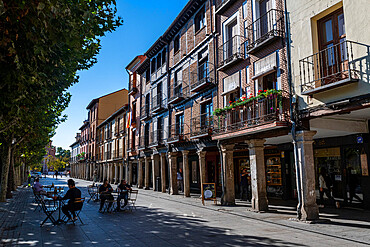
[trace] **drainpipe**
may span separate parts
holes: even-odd
[[[296,104],[296,100],[293,96],[294,91],[292,81],[291,62],[291,48],[290,29],[288,17],[287,5],[287,1],[284,0],[285,10],[285,24],[286,28],[287,58],[287,74],[289,87],[290,109],[290,115],[292,126],[291,130],[292,136],[292,140],[294,152],[294,160],[296,172],[297,194],[298,198],[297,213],[297,218],[301,220],[302,197],[301,179],[302,180],[301,172],[298,161],[298,149],[296,141],[296,123],[293,105]]]
[[[127,131],[128,132],[127,137],[127,143],[130,148],[131,127],[132,126],[130,126]],[[132,118],[132,110],[130,102],[131,100],[131,95],[129,95],[128,98],[128,106],[130,110],[131,114],[130,115],[131,120]],[[129,160],[130,159],[128,149],[126,149],[126,160],[127,164]],[[123,159],[122,169],[124,169],[125,173],[125,177],[126,177],[125,160]],[[127,72],[129,76],[129,81],[130,79],[130,73],[127,68],[126,71]],[[129,86],[129,91],[130,89],[130,85]],[[128,119],[125,120],[128,121]],[[128,82],[130,83],[130,81]],[[126,115],[127,117],[127,114]],[[131,121],[132,123],[132,120]],[[126,125],[127,127],[127,124]]]

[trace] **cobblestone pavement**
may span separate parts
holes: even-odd
[[[257,213],[251,212],[249,203],[239,202],[237,207],[225,207],[207,202],[206,207],[202,205],[198,195],[193,195],[189,198],[184,198],[180,195],[173,196],[163,193],[143,190],[139,190],[136,212],[98,213],[98,202],[85,203],[81,216],[84,224],[79,223],[75,226],[71,224],[54,226],[49,223],[40,228],[40,222],[46,217],[42,212],[34,211],[36,205],[32,202],[33,196],[30,188],[19,188],[12,199],[5,203],[0,203],[1,246],[132,246],[136,247],[145,246],[312,246],[364,246],[370,243],[370,216],[368,211],[327,209],[321,213],[322,222],[317,224],[309,224],[288,220],[295,215],[293,206],[271,206],[271,210],[267,213]],[[56,180],[51,178],[43,178],[40,182],[44,184],[57,184],[66,186],[66,178]],[[83,196],[87,196],[86,186],[92,182],[77,180],[77,187],[82,188]]]

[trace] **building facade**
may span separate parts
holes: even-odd
[[[71,151],[71,155],[69,164],[70,164],[71,171],[70,171],[72,176],[73,176],[72,174],[76,174],[77,164],[79,163],[80,153],[81,153],[80,149],[81,133],[77,133],[75,138],[75,142],[74,143],[70,145]]]

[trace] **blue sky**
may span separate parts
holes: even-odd
[[[74,138],[83,121],[87,116],[86,106],[93,99],[109,93],[123,88],[127,88],[128,82],[128,76],[125,68],[128,64],[136,55],[140,55],[146,52],[149,47],[162,35],[189,0],[117,0],[118,15],[123,18],[124,24],[112,33],[108,33],[102,40],[102,48],[98,57],[98,62],[90,70],[79,72],[80,78],[79,83],[70,88],[72,98],[69,106],[64,113],[68,115],[68,120],[59,126],[53,139],[53,145],[67,149],[74,142]]]

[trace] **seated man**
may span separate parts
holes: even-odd
[[[114,199],[112,194],[110,193],[114,190],[113,189],[110,184],[109,184],[107,179],[105,179],[103,183],[99,188],[99,192],[101,203],[100,201],[100,205],[99,212],[102,212],[104,204],[107,199],[109,200],[113,200]],[[111,206],[112,206],[112,202],[110,202],[108,206],[108,211]]]
[[[127,205],[128,201],[128,192],[131,191],[131,186],[127,184],[125,180],[121,180],[121,182],[117,187],[118,192],[120,192],[120,193],[117,199],[117,206],[116,211],[121,211],[121,209],[120,205],[121,199],[124,199],[124,203],[123,208]]]
[[[69,189],[65,195],[61,200],[65,200],[69,199],[68,203],[62,207],[62,212],[66,215],[68,219],[67,222],[69,221],[73,221],[77,220],[77,216],[75,215],[75,211],[81,210],[82,206],[82,202],[77,202],[76,204],[75,199],[77,198],[81,198],[81,191],[77,188],[75,187],[75,183],[73,179],[69,179],[68,181],[68,185]],[[73,216],[73,218],[71,218],[71,216],[69,212],[71,212]]]
[[[45,190],[44,191],[43,187],[44,186],[39,183],[39,179],[40,178],[36,177],[33,187],[36,193],[38,193],[42,195],[46,195],[47,194]]]

